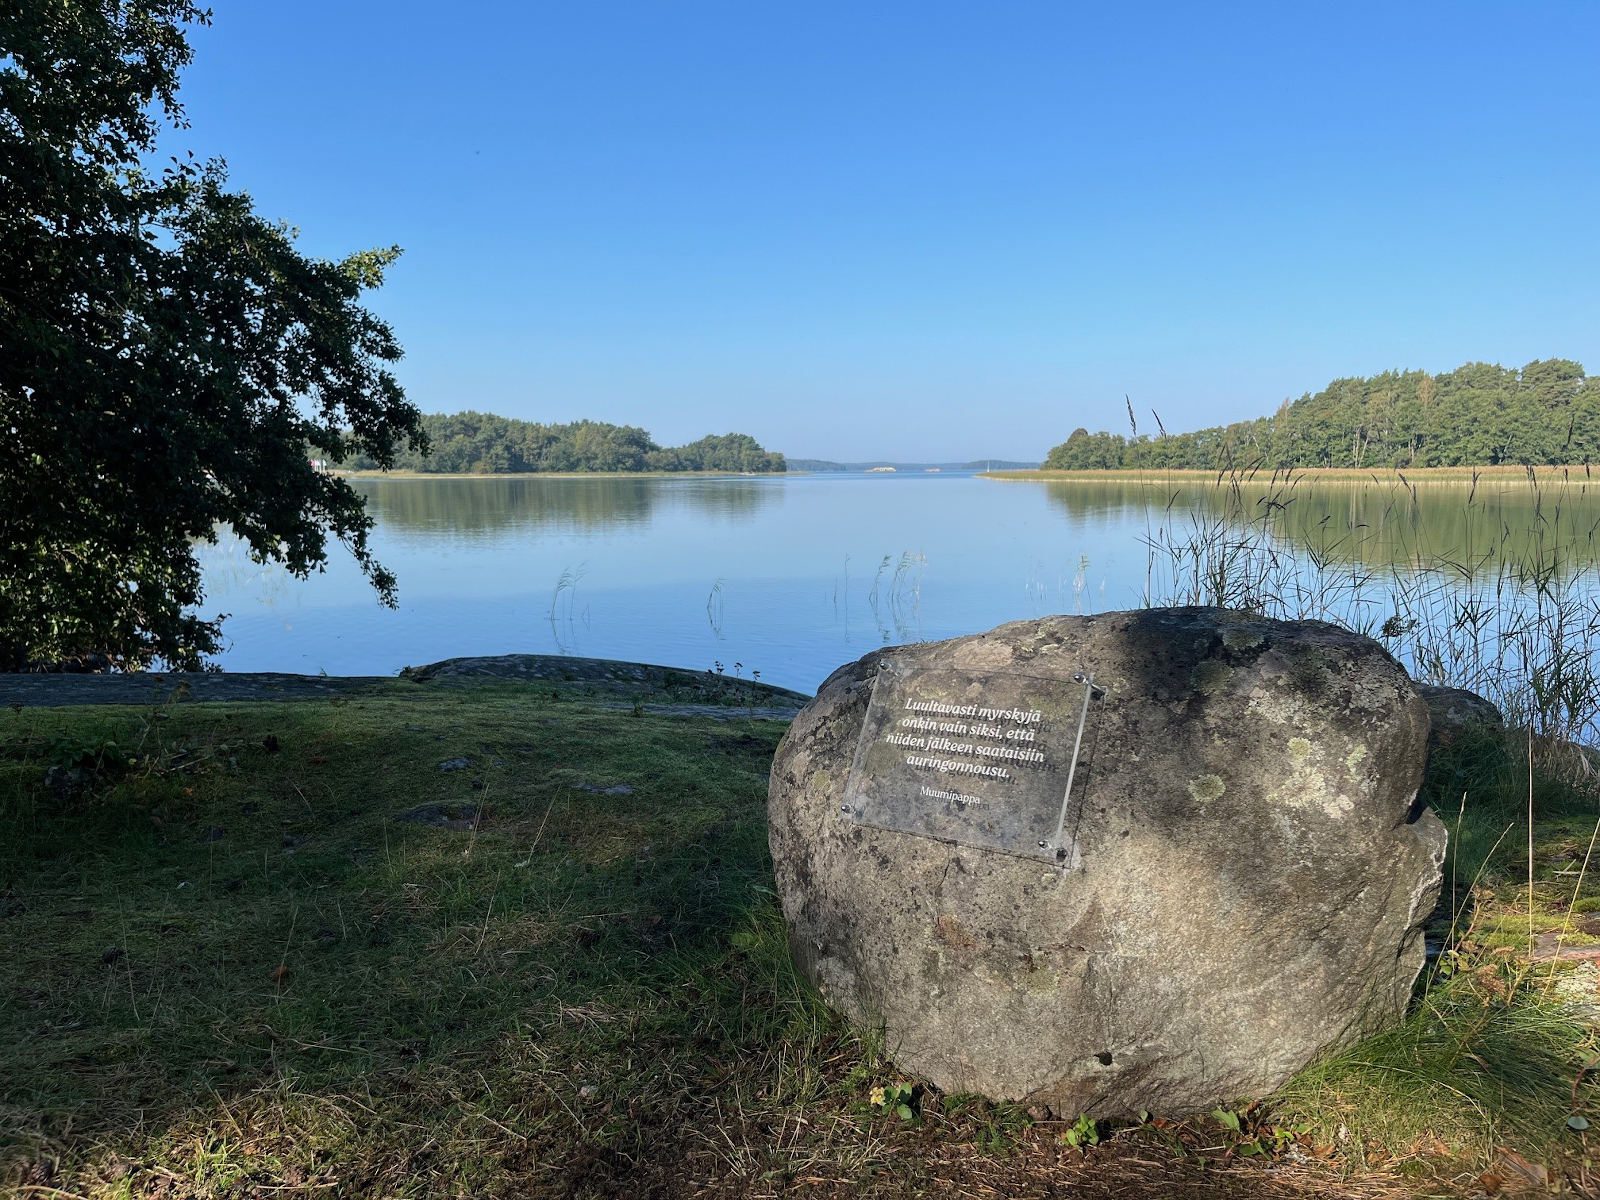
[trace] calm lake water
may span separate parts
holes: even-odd
[[[810,692],[835,668],[880,645],[969,634],[1013,619],[1137,606],[1147,589],[1171,599],[1187,568],[1170,552],[1151,553],[1149,540],[1180,542],[1190,533],[1255,512],[1271,513],[1276,540],[1318,589],[1317,570],[1384,575],[1422,558],[1459,560],[1469,572],[1512,547],[1527,550],[1561,507],[1563,556],[1591,564],[1600,499],[1586,484],[1564,487],[1560,501],[1513,479],[1467,488],[1303,487],[1276,509],[1266,489],[1231,503],[1222,488],[1004,482],[958,473],[753,478],[362,479],[376,523],[375,551],[400,579],[400,609],[384,610],[341,550],[326,573],[303,582],[255,563],[231,540],[206,551],[207,613],[227,612],[225,669],[376,675],[448,657],[526,652],[591,655],[737,673]]]

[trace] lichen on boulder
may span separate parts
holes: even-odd
[[[1416,803],[1429,729],[1428,710],[1401,667],[1377,642],[1321,622],[1283,622],[1215,609],[1185,608],[1023,621],[972,637],[880,650],[835,672],[790,727],[772,766],[769,813],[777,882],[796,960],[828,1002],[858,1023],[883,1026],[893,1058],[941,1088],[1048,1105],[1063,1113],[1178,1112],[1269,1092],[1322,1051],[1383,1027],[1402,1013],[1424,960],[1422,926],[1437,901],[1445,827]],[[1065,781],[1060,828],[1070,835],[1050,862],[1025,825],[1039,816],[1003,811],[1039,779],[1004,745],[1000,718],[933,754],[882,755],[884,732],[916,724],[902,713],[937,683],[941,700],[923,708],[958,714],[1013,677],[1023,678],[1053,779]],[[864,805],[863,766],[897,776],[901,808]],[[899,673],[893,713],[868,708],[886,672]],[[967,760],[1008,764],[973,783],[951,783]],[[952,806],[931,824],[906,805]],[[952,841],[925,835],[928,829],[957,831]]]

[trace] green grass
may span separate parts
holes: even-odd
[[[448,1196],[776,1195],[789,1189],[908,1197],[1061,1171],[1051,1127],[980,1099],[924,1106],[910,1123],[871,1104],[872,1089],[902,1082],[871,1032],[845,1029],[794,972],[771,882],[765,823],[766,776],[783,724],[760,720],[635,716],[606,688],[475,683],[338,700],[0,712],[0,1037],[0,1195],[73,1197]],[[399,819],[424,805],[463,828],[434,827]]]
[[[319,1178],[336,1162],[375,1195],[428,1195],[448,1186],[490,1192],[530,1164],[619,1178],[696,1149],[683,1143],[707,1102],[781,1104],[822,1089],[831,1047],[851,1044],[800,987],[789,966],[765,866],[765,770],[782,729],[776,722],[655,720],[489,687],[408,701],[184,706],[167,713],[122,709],[5,712],[0,777],[5,958],[0,964],[0,1132],[19,1161],[59,1159],[80,1190],[116,1194],[126,1164],[213,1195],[244,1179]],[[61,799],[40,782],[48,765],[102,759],[111,743],[114,769],[82,795]],[[484,816],[477,829],[443,830],[396,819],[425,803]],[[587,793],[577,785],[632,787],[628,796]],[[470,769],[442,772],[438,763],[467,756]]]
[[[1587,922],[1581,914],[1600,908],[1600,859],[1584,865],[1600,819],[1600,804],[1562,748],[1535,748],[1530,772],[1527,743],[1518,735],[1487,732],[1462,739],[1434,759],[1426,792],[1452,833],[1436,934],[1441,953],[1420,979],[1417,999],[1404,1023],[1307,1068],[1272,1101],[1274,1114],[1350,1162],[1453,1163],[1475,1170],[1490,1169],[1503,1147],[1593,1181],[1588,1140],[1567,1125],[1572,1116],[1600,1124],[1600,1103],[1588,1072],[1600,1064],[1600,972],[1591,962],[1553,962],[1529,954],[1530,949],[1574,948],[1600,945],[1600,922]],[[1534,820],[1530,881],[1528,824],[1531,789]]]
[[[779,722],[638,716],[576,686],[482,685],[325,701],[0,712],[0,1194],[106,1197],[314,1194],[366,1197],[821,1193],[911,1196],[987,1188],[1016,1192],[1094,1178],[1171,1195],[1202,1180],[1219,1195],[1334,1195],[1335,1180],[1280,1157],[1270,1180],[1236,1160],[1290,1124],[1306,1150],[1334,1149],[1347,1169],[1374,1157],[1425,1164],[1429,1173],[1484,1166],[1502,1144],[1581,1167],[1582,1141],[1564,1126],[1573,1111],[1596,1113],[1576,1071],[1595,1049],[1556,973],[1497,947],[1527,924],[1520,827],[1494,845],[1501,819],[1515,820],[1526,769],[1502,743],[1462,750],[1441,788],[1467,784],[1456,888],[1462,927],[1443,971],[1405,1025],[1314,1067],[1234,1132],[1203,1119],[1104,1128],[1100,1145],[1081,1153],[1060,1140],[1073,1117],[938,1093],[894,1070],[872,1032],[844,1028],[795,976],[770,880],[764,804]],[[1600,886],[1567,875],[1593,829],[1594,799],[1574,780],[1541,775],[1536,927],[1548,929],[1600,906]],[[914,1119],[872,1099],[905,1083]],[[426,805],[459,829],[400,819]]]
[[[1573,1112],[1572,1079],[1593,1048],[1593,1035],[1542,978],[1505,959],[1436,983],[1403,1024],[1302,1072],[1277,1098],[1274,1108],[1283,1121],[1305,1128],[1315,1143],[1333,1147],[1349,1162],[1455,1160],[1475,1170],[1489,1167],[1499,1147],[1513,1147],[1532,1160],[1549,1161],[1584,1152],[1584,1144],[1566,1125]],[[1578,1110],[1595,1112],[1587,1089]]]

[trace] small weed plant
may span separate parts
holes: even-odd
[[[914,1085],[904,1080],[900,1080],[879,1085],[869,1093],[869,1102],[874,1109],[885,1115],[893,1115],[904,1121],[912,1121],[916,1119],[916,1112],[913,1106],[914,1096]]]
[[[1099,1122],[1087,1114],[1080,1114],[1060,1135],[1062,1143],[1070,1148],[1083,1151],[1098,1145],[1100,1140]]]

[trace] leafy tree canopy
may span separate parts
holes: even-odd
[[[190,0],[33,0],[0,5],[0,654],[0,670],[86,660],[131,670],[156,661],[192,669],[217,647],[220,623],[193,614],[203,595],[194,545],[231,526],[260,561],[278,561],[301,577],[325,564],[330,536],[349,548],[385,602],[393,603],[395,581],[368,551],[369,517],[349,484],[311,465],[312,458],[338,463],[357,453],[380,465],[424,444],[419,418],[388,367],[402,356],[392,330],[360,305],[362,291],[378,286],[397,249],[370,250],[335,263],[302,255],[289,228],[256,215],[248,196],[228,190],[222,164],[176,159],[152,169],[158,133],[184,124],[177,77],[192,56],[185,31],[210,17]]]
[[[766,451],[747,434],[710,435],[683,447],[660,447],[643,428],[590,421],[548,425],[473,411],[450,414],[427,414],[421,419],[431,447],[428,453],[399,453],[393,466],[423,472],[470,473],[683,471],[780,472],[786,469],[784,455]],[[360,457],[351,460],[351,466],[370,468],[380,464]]]
[[[1283,404],[1274,415],[1193,432],[1151,437],[1133,429],[1130,435],[1077,431],[1049,452],[1045,468],[1073,470],[1162,467],[1219,470],[1235,467],[1415,467],[1512,464],[1555,465],[1600,462],[1600,380],[1589,379],[1580,363],[1556,359],[1531,362],[1519,370],[1472,362],[1445,374],[1389,371],[1372,377],[1335,380],[1320,392]]]

